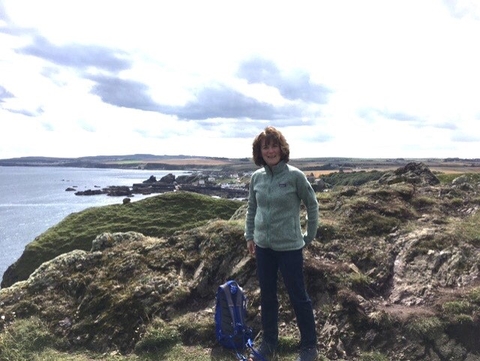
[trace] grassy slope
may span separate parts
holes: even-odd
[[[148,236],[161,237],[168,236],[179,230],[189,229],[203,224],[214,218],[229,219],[243,202],[223,199],[215,199],[211,197],[187,192],[173,192],[159,195],[125,205],[121,204],[90,208],[77,213],[73,213],[28,244],[19,260],[12,266],[17,277],[16,281],[25,279],[44,262],[74,249],[90,250],[92,242],[98,234],[107,233],[134,231]]]

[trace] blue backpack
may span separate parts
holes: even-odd
[[[246,304],[246,297],[243,290],[236,281],[230,280],[218,287],[216,298],[215,323],[216,327],[216,337],[220,344],[226,348],[238,350],[244,350],[247,342],[251,337],[252,333],[251,329],[245,324],[245,319],[247,315]]]
[[[230,280],[219,286],[216,295],[215,323],[216,333],[216,337],[220,344],[226,348],[231,349],[235,351],[239,360],[247,360],[247,358],[240,353],[248,347],[255,354],[257,354],[253,347],[252,334],[252,329],[246,325],[245,319],[247,315],[247,311],[246,307],[247,299],[243,290],[235,280]]]

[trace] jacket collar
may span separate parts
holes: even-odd
[[[270,174],[274,175],[282,172],[287,166],[287,165],[282,159],[279,163],[272,167],[272,168],[266,165],[264,167],[267,173]]]

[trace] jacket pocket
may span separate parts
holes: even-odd
[[[283,219],[276,223],[274,229],[272,230],[272,234],[273,240],[281,241],[286,242],[294,242],[302,239],[302,237],[300,225],[300,221],[293,217],[288,217],[290,218]]]

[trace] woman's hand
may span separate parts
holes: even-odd
[[[255,244],[253,240],[248,240],[247,243],[247,248],[250,255],[253,256],[255,255]]]

